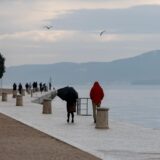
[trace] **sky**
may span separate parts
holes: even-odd
[[[160,15],[160,0],[53,0],[0,0],[0,52],[6,59],[5,66],[14,66],[26,64],[48,64],[60,62],[77,62],[75,63],[99,61],[100,62],[112,61],[118,59],[136,56],[145,52],[160,49],[160,23],[159,19]],[[48,30],[43,26],[54,26]],[[104,30],[106,31],[100,37],[100,32]]]

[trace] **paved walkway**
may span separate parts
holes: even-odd
[[[3,160],[67,160],[97,160],[100,158],[97,158],[92,155],[65,143],[50,136],[33,128],[23,124],[23,123],[17,121],[2,114],[0,114],[0,159]]]
[[[12,98],[12,95],[8,95],[8,99],[7,102],[0,102],[0,113],[4,114],[17,120],[29,126],[33,127],[31,130],[34,128],[40,130],[37,132],[43,134],[38,137],[34,135],[34,137],[28,130],[25,132],[26,129],[19,130],[16,124],[13,128],[9,127],[10,135],[5,137],[5,132],[0,138],[0,160],[14,160],[13,155],[18,154],[23,157],[24,153],[27,160],[36,160],[36,156],[38,160],[45,159],[43,160],[62,159],[68,159],[66,160],[75,159],[73,160],[80,159],[94,160],[94,157],[86,153],[87,152],[91,154],[104,160],[147,160],[151,159],[158,160],[160,159],[160,130],[156,129],[149,128],[145,128],[132,124],[121,122],[113,121],[109,115],[109,125],[110,129],[105,130],[95,128],[95,124],[93,122],[93,116],[77,116],[75,113],[75,123],[66,123],[66,102],[62,101],[62,100],[56,96],[52,103],[52,114],[42,114],[42,105],[30,102],[36,98],[42,95],[39,93],[35,93],[33,97],[27,94],[23,98],[23,106],[16,106],[16,100]],[[63,145],[67,143],[66,147],[58,147],[57,143],[52,141],[58,138],[57,142],[63,141]],[[5,122],[0,122],[0,133],[2,133],[2,126],[5,127]],[[67,149],[70,145],[80,149],[78,152],[78,150],[71,146],[72,149]],[[4,146],[2,145],[6,145],[8,149],[8,153]],[[8,159],[1,155],[10,156]],[[14,134],[15,128],[19,132]],[[15,158],[17,160],[21,159],[25,160],[25,158],[21,157],[19,159]],[[80,154],[82,153],[85,154],[84,157]],[[13,139],[10,138],[13,133]],[[30,157],[27,156],[35,156],[34,158]],[[79,151],[84,151],[84,152],[79,153]]]

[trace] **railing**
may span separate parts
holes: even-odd
[[[82,98],[78,98],[77,101],[77,115],[91,116],[91,114],[89,114],[89,104],[90,98],[84,97],[80,97]]]

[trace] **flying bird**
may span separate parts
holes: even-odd
[[[100,32],[100,36],[102,36],[104,33],[105,32],[107,31],[104,30]]]
[[[48,30],[52,28],[54,26],[46,26],[48,25],[44,26],[44,28],[48,29]]]

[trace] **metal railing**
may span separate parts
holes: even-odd
[[[77,115],[91,116],[91,114],[89,114],[89,104],[90,98],[84,97],[80,97],[82,98],[78,98],[77,101]]]

